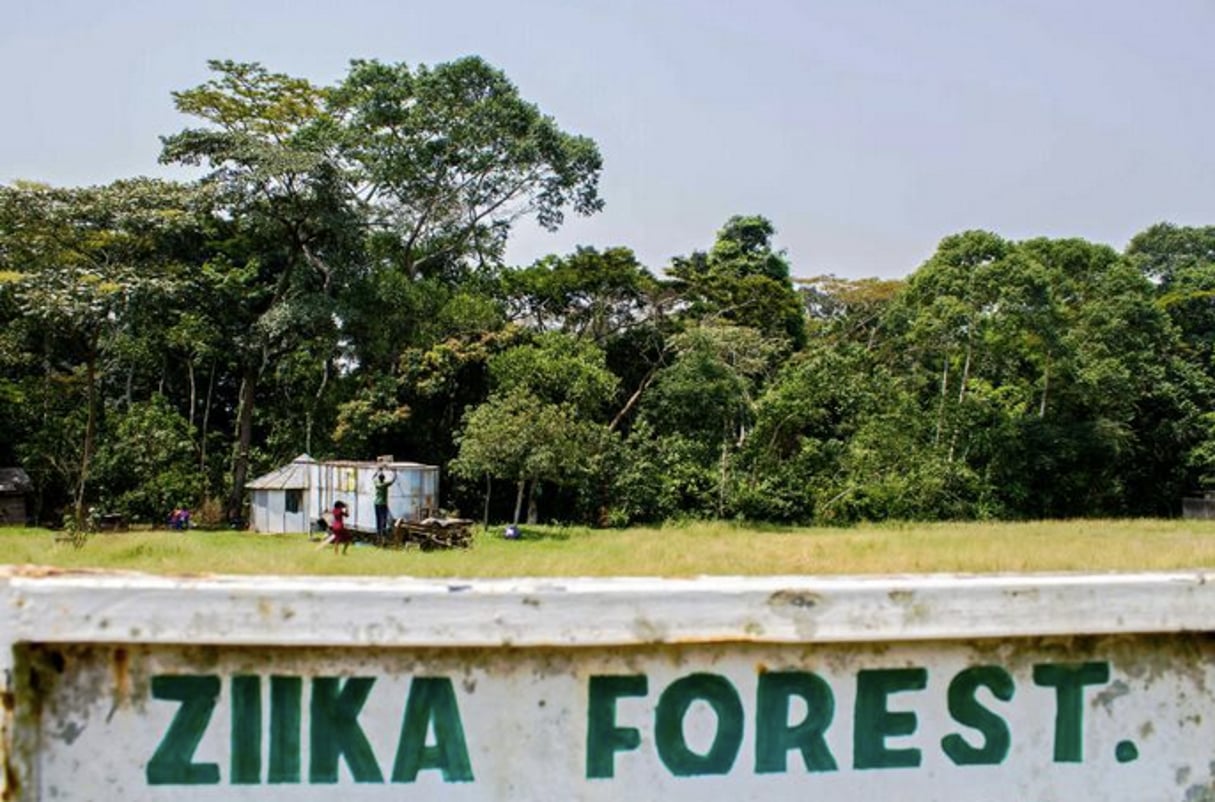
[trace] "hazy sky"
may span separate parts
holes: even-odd
[[[710,246],[717,228],[733,213],[760,213],[772,219],[797,275],[906,276],[931,254],[940,237],[969,228],[987,228],[1008,237],[1079,236],[1122,248],[1133,234],[1157,221],[1215,225],[1215,3],[1210,0],[1059,0],[750,0],[456,1],[320,0],[1,0],[0,13],[0,181],[23,178],[73,186],[138,175],[186,176],[157,164],[160,137],[192,123],[173,109],[170,92],[205,82],[210,57],[252,61],[323,84],[339,80],[352,57],[431,64],[477,53],[507,73],[523,94],[567,130],[593,137],[604,153],[603,212],[591,218],[571,217],[556,235],[527,226],[516,231],[508,255],[516,264],[581,245],[632,247],[646,265],[658,271],[675,255]]]

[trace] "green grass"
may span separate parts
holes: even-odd
[[[524,527],[524,541],[501,540],[500,529],[478,533],[471,550],[446,552],[392,551],[357,545],[341,557],[300,535],[276,536],[229,532],[192,532],[185,534],[157,531],[94,535],[80,550],[55,540],[52,532],[40,529],[0,529],[0,553],[4,562],[72,569],[127,570],[168,574],[393,575],[427,577],[594,576],[671,576],[796,574],[813,575],[959,572],[968,573],[1078,571],[1100,572],[1215,568],[1215,522],[1148,520],[1079,520],[1024,523],[910,524],[831,528],[753,528],[725,523],[699,523],[617,531],[580,528]]]

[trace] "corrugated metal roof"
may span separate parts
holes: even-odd
[[[275,490],[298,489],[307,489],[309,485],[308,466],[316,462],[308,454],[302,454],[291,462],[264,475],[256,478],[246,484],[247,489]]]
[[[33,486],[29,476],[21,468],[0,468],[0,494],[23,494],[31,491]]]
[[[329,460],[319,461],[312,458],[307,454],[302,454],[289,463],[246,483],[246,488],[253,490],[309,489],[309,475],[308,466],[318,464],[342,468],[374,468],[382,466],[391,470],[428,469],[437,470],[437,466],[413,462],[400,462],[382,463],[364,460]]]
[[[414,462],[398,461],[383,463],[371,460],[319,460],[318,463],[326,466],[360,468],[370,468],[383,467],[391,469],[424,468],[436,468],[437,466]]]

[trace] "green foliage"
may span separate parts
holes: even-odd
[[[1130,490],[1129,478],[1141,489],[1164,482],[1177,494],[1185,480],[1165,476],[1179,463],[1191,437],[1159,437],[1160,416],[1192,432],[1192,413],[1181,400],[1188,394],[1175,383],[1188,382],[1190,392],[1199,389],[1176,358],[1176,333],[1153,300],[1152,286],[1112,249],[1078,240],[1034,240],[1013,244],[983,232],[969,232],[944,240],[936,255],[909,280],[907,290],[888,311],[889,326],[901,334],[912,375],[919,377],[922,410],[936,410],[930,445],[948,470],[932,470],[929,475],[946,477],[961,506],[1003,515],[1050,516],[1152,512],[1151,498]],[[1161,447],[1174,452],[1161,460]]]
[[[826,498],[839,491],[832,484],[841,474],[852,443],[862,425],[874,425],[872,417],[888,409],[897,379],[873,359],[871,354],[855,346],[832,346],[820,342],[790,360],[768,386],[756,405],[754,424],[741,454],[742,474],[735,489],[737,511],[748,519],[780,521],[810,521],[819,511],[828,516],[838,515],[828,507],[818,510]]]
[[[887,309],[906,284],[901,280],[885,280],[870,278],[853,280],[827,275],[795,282],[808,319],[808,325],[811,335],[826,338],[833,342],[862,344],[870,350],[885,343],[879,338],[882,333]]]
[[[529,394],[517,391],[503,396],[492,397],[467,415],[460,440],[460,455],[451,465],[452,472],[470,478],[486,475],[517,480],[543,480],[559,483],[569,482],[581,469],[587,441],[583,436],[587,425],[578,421],[570,407],[542,402]]]
[[[724,325],[704,325],[692,328],[672,338],[672,347],[676,355],[674,361],[660,372],[642,404],[642,415],[659,434],[681,433],[708,441],[733,440],[750,424],[755,392],[771,369],[781,347],[780,343],[764,338],[759,331],[745,327]]]
[[[559,332],[546,332],[536,336],[533,342],[521,344],[498,353],[489,359],[488,366],[492,384],[496,392],[506,395],[520,393],[534,396],[550,404],[569,404],[580,417],[590,419],[597,417],[616,390],[618,379],[606,368],[604,352],[592,342],[575,339]]]
[[[657,436],[649,425],[642,421],[630,434],[619,449],[615,458],[608,521],[617,526],[646,522],[650,523],[683,518],[712,518],[717,508],[718,481],[715,449],[689,437],[679,435]]]
[[[328,92],[329,112],[342,134],[341,155],[360,194],[372,206],[371,223],[394,235],[401,266],[410,276],[419,271],[434,273],[446,260],[470,255],[480,263],[498,263],[511,224],[530,215],[546,228],[554,229],[562,223],[567,206],[580,214],[591,214],[603,207],[597,191],[602,158],[590,138],[568,134],[525,99],[503,73],[475,56],[431,67],[354,60],[345,80]]]
[[[0,266],[11,279],[6,283],[14,316],[7,353],[25,349],[30,356],[37,354],[45,367],[44,380],[71,375],[71,383],[82,389],[77,401],[84,410],[84,428],[72,433],[75,455],[62,454],[63,446],[51,444],[68,433],[60,418],[26,416],[26,458],[35,465],[34,472],[74,485],[74,525],[84,526],[85,503],[102,411],[101,386],[116,363],[128,362],[130,372],[151,341],[133,334],[130,321],[156,318],[155,309],[172,294],[185,269],[181,253],[200,224],[196,205],[200,196],[183,186],[143,179],[84,189],[53,189],[34,184],[0,188]],[[39,381],[31,360],[16,359],[17,365],[24,360],[25,384],[32,385]],[[28,443],[41,441],[40,448],[30,449]]]
[[[572,485],[585,478],[594,459],[604,446],[608,436],[601,426],[579,418],[572,405],[548,403],[517,387],[507,394],[491,396],[487,401],[466,414],[462,431],[458,439],[459,454],[448,466],[453,475],[472,480],[484,477],[512,480],[519,484],[521,500],[524,483],[548,482],[560,486]],[[519,510],[517,503],[515,519],[517,523]]]
[[[1140,272],[1167,293],[1174,283],[1192,271],[1208,268],[1215,263],[1215,226],[1192,227],[1178,226],[1168,223],[1158,223],[1139,233],[1131,240],[1126,252],[1131,261]]]
[[[542,331],[555,327],[577,337],[588,337],[601,344],[636,325],[647,317],[652,299],[658,292],[658,283],[637,261],[632,251],[626,248],[610,248],[601,253],[594,248],[581,247],[567,257],[549,256],[524,269],[506,271],[502,276],[503,291],[508,300],[514,319],[528,323]]]
[[[227,492],[226,515],[239,515],[247,476],[303,452],[347,458],[392,453],[449,467],[445,505],[494,509],[494,487],[563,518],[612,524],[708,517],[785,522],[1174,514],[1182,495],[1215,480],[1215,227],[1151,226],[1124,253],[1079,239],[1011,241],[982,230],[953,234],[907,280],[793,278],[797,266],[774,243],[775,227],[763,216],[730,217],[707,248],[676,259],[658,279],[626,247],[580,248],[514,269],[500,263],[513,224],[528,217],[546,228],[599,209],[601,159],[594,141],[562,130],[495,68],[476,57],[430,66],[358,61],[333,85],[320,85],[245,62],[211,61],[211,79],[173,97],[195,124],[164,139],[163,161],[205,167],[205,177],[189,185],[138,179],[97,187],[0,186],[0,462],[20,462],[35,480],[34,508],[44,520],[68,514],[83,529],[91,506],[157,521],[167,508]]]
[[[108,513],[122,513],[132,521],[162,523],[175,506],[197,507],[202,495],[194,458],[194,441],[188,423],[163,396],[156,395],[148,400],[107,416],[107,432],[98,451],[95,472],[100,506]]]
[[[395,431],[410,418],[411,409],[399,400],[396,381],[389,377],[383,377],[374,384],[359,389],[354,397],[339,406],[336,429],[333,434],[335,444],[343,454],[370,457],[374,455],[376,443],[392,438]]]
[[[756,329],[769,338],[782,338],[795,350],[806,343],[806,329],[801,304],[791,282],[788,262],[783,252],[772,250],[771,238],[776,231],[769,221],[759,216],[734,216],[718,233],[716,243],[708,253],[697,252],[688,257],[675,259],[668,271],[681,295],[689,304],[687,312],[692,318],[724,321]]]

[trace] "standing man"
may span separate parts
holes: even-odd
[[[395,472],[390,479],[386,477],[384,470],[380,468],[376,473],[374,479],[374,505],[376,521],[377,538],[382,541],[387,537],[389,526],[388,487],[395,482]]]

